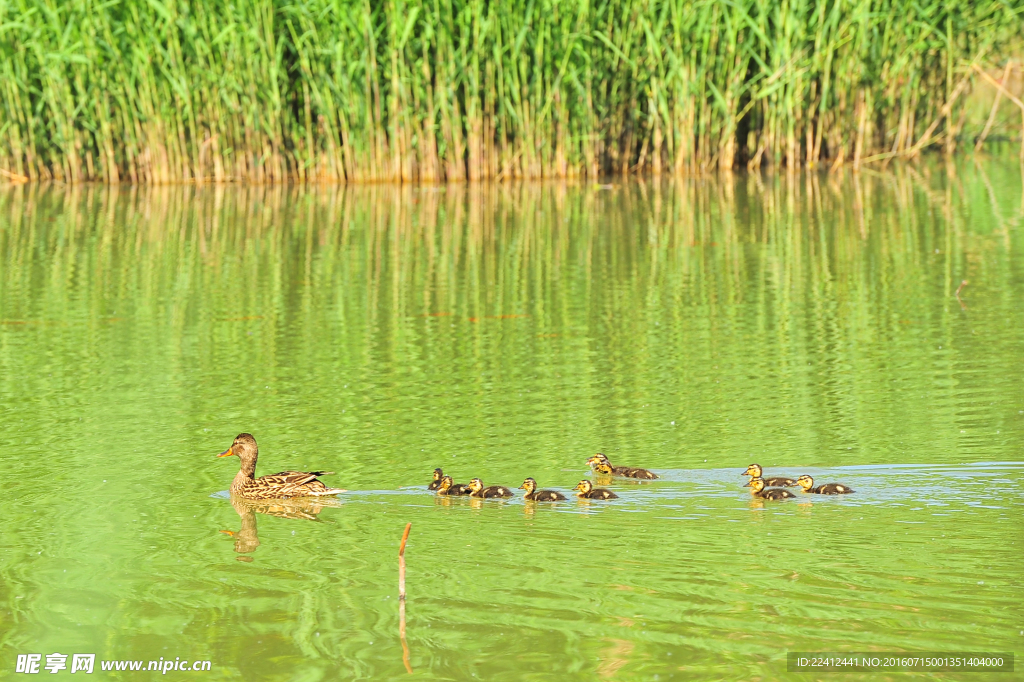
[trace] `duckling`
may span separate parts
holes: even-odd
[[[561,501],[567,498],[559,492],[551,490],[537,490],[537,483],[532,477],[524,480],[523,484],[518,488],[527,490],[523,499],[534,501]]]
[[[443,496],[462,496],[471,494],[469,486],[462,484],[454,484],[452,477],[448,475],[443,475],[440,481],[440,484],[437,490],[437,494]]]
[[[597,453],[588,459],[587,462],[595,471],[602,474],[649,480],[659,479],[658,475],[646,469],[640,468],[621,466],[613,466],[605,455],[601,453]]]
[[[764,479],[765,486],[773,486],[792,487],[797,485],[797,481],[788,477],[770,477]],[[750,476],[753,478],[761,478],[763,473],[762,467],[758,464],[750,464],[747,469],[742,475]]]
[[[782,499],[795,498],[796,495],[782,488],[766,488],[764,479],[759,477],[755,477],[747,484],[751,489],[752,496],[762,499],[777,500]]]
[[[513,497],[514,495],[511,489],[499,485],[484,487],[481,479],[474,477],[468,485],[471,497],[480,498],[506,498]]]
[[[814,481],[812,477],[807,475],[801,475],[797,480],[804,493],[810,493],[831,495],[838,494],[847,494],[856,492],[848,486],[838,483],[830,483],[824,484],[814,487]]]
[[[591,482],[587,480],[581,480],[574,489],[580,491],[576,497],[587,499],[617,499],[618,495],[609,490],[601,488],[594,488]]]
[[[433,478],[432,482],[428,486],[428,490],[434,491],[439,489],[443,476],[444,476],[442,468],[435,468],[433,472]]]

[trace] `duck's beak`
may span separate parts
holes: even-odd
[[[517,489],[525,489],[525,483],[524,485],[520,485]]]
[[[754,479],[751,479],[742,486],[745,487],[750,487],[751,485],[751,481]]]
[[[216,456],[219,458],[221,458],[233,455],[233,451],[231,447],[230,446],[227,450]]]

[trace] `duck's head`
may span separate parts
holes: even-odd
[[[798,477],[797,482],[804,491],[809,491],[814,485],[814,480],[811,476],[807,475],[802,475]]]
[[[442,480],[443,476],[444,476],[442,468],[435,468],[433,472],[433,480],[438,481]]]
[[[574,490],[580,491],[581,494],[587,494],[593,490],[593,486],[591,482],[584,479],[579,482],[575,487]]]
[[[240,433],[234,440],[232,446],[225,451],[216,456],[219,457],[237,456],[244,461],[255,459],[258,453],[258,450],[255,438],[251,434],[245,433]]]
[[[453,484],[453,480],[451,476],[447,475],[443,475],[440,479],[440,482],[438,490],[441,491],[446,491],[451,488]]]
[[[761,477],[763,472],[762,471],[762,467],[758,464],[750,464],[742,475],[750,476],[755,477]]]
[[[473,492],[477,492],[483,489],[483,483],[481,479],[477,478],[473,478],[467,485],[469,489]]]
[[[753,477],[746,485],[751,488],[751,493],[754,494],[761,492],[765,488],[765,483],[763,479],[759,477]]]
[[[530,478],[526,478],[521,486],[519,486],[519,489],[524,489],[527,493],[531,493],[535,491],[537,487],[536,481],[531,476]]]
[[[587,460],[587,464],[596,470],[600,465],[608,465],[610,470],[610,463],[608,459],[604,454],[600,453],[596,453]]]

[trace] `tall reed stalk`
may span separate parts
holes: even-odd
[[[585,176],[639,172],[699,173],[718,168],[858,163],[912,154],[934,143],[951,152],[965,135],[963,103],[977,64],[992,66],[1021,43],[1024,0],[951,0],[933,4],[888,0],[734,0],[728,3],[675,0],[375,0],[0,0],[0,171],[8,179],[153,183],[220,181],[438,181]]]

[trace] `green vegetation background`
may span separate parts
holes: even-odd
[[[718,3],[683,0],[178,0],[0,0],[0,169],[9,178],[150,182],[297,179],[434,181],[488,178],[574,176],[636,170],[683,173],[719,167],[856,162],[871,155],[912,153],[930,139],[951,149],[963,135],[969,107],[961,95],[983,81],[974,63],[1020,80],[1020,67],[1002,59],[1020,46],[1022,0],[915,2],[884,0],[739,0]],[[1004,112],[1019,113],[1003,98]]]

